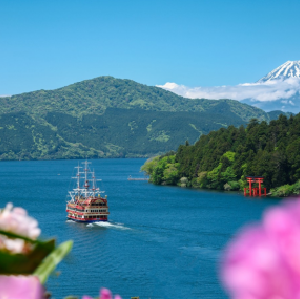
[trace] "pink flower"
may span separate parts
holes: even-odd
[[[112,296],[111,291],[108,290],[104,288],[102,288],[99,295],[100,295],[99,299],[112,299]],[[87,296],[83,296],[82,299],[94,299],[91,297]],[[113,298],[116,299],[123,299],[118,295],[117,295]]]
[[[110,291],[104,288],[102,290],[101,288],[100,295],[100,299],[112,299],[112,295]]]
[[[100,299],[112,299],[112,296],[111,291],[108,290],[104,288],[102,288],[100,292]],[[122,298],[118,295],[117,295],[113,298],[116,299],[120,299]]]
[[[263,218],[262,224],[245,228],[229,245],[225,253],[222,266],[221,276],[226,288],[233,298],[238,299],[267,299],[274,298],[291,299],[300,298],[300,201],[295,204],[288,204],[281,207],[272,208],[267,211]]]
[[[0,276],[0,298],[19,299],[42,299],[43,297],[44,289],[42,285],[39,281],[37,277],[33,276]]]
[[[38,222],[33,218],[27,215],[27,213],[24,209],[20,208],[13,208],[13,205],[10,203],[8,203],[6,208],[0,213],[0,229],[3,230],[13,232],[30,238],[35,239],[39,236],[41,231],[38,227]]]
[[[21,208],[13,208],[12,204],[8,203],[6,208],[0,211],[0,230],[2,230],[15,233],[32,239],[36,239],[39,235],[41,231],[38,227],[38,222],[33,218],[28,216],[25,210]],[[0,249],[7,249],[14,253],[22,253],[24,246],[24,241],[20,239],[9,239],[4,236],[0,236]]]

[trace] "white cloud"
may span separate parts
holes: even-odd
[[[11,95],[5,94],[0,94],[0,98],[9,97],[11,97]]]
[[[176,93],[186,98],[194,99],[198,98],[213,99],[217,100],[220,99],[231,99],[240,101],[246,99],[252,99],[253,101],[266,102],[275,101],[281,99],[288,99],[300,90],[300,79],[296,78],[290,78],[285,80],[280,79],[278,80],[274,80],[262,83],[246,83],[233,86],[200,87],[188,87],[183,85],[179,85],[175,83],[167,83],[163,85],[158,85],[156,86]]]

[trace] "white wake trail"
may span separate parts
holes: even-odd
[[[124,227],[124,225],[125,224],[116,222],[117,223],[102,221],[97,221],[99,222],[95,222],[87,224],[87,227],[93,227],[97,226],[99,227],[108,228],[124,230],[131,230],[130,228]]]

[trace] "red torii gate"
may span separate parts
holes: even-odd
[[[256,195],[262,196],[262,189],[263,189],[264,193],[263,195],[266,196],[266,188],[262,188],[261,187],[261,185],[263,182],[264,177],[262,176],[246,176],[246,178],[249,184],[249,188],[244,188],[244,195],[247,196],[245,195],[254,196],[258,196]],[[251,184],[253,183],[258,183],[259,185],[259,187],[257,188],[252,188]]]

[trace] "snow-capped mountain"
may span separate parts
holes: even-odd
[[[247,104],[258,107],[266,111],[279,110],[287,112],[300,113],[300,60],[298,61],[288,61],[271,71],[264,77],[255,83],[246,83],[233,86],[214,86],[204,87],[200,86],[192,87],[169,82],[163,85],[156,85],[159,87],[174,92],[186,98],[195,99],[201,99],[201,98],[214,100],[223,99],[230,99],[240,101]]]
[[[260,79],[257,83],[262,83],[273,80],[282,79],[295,78],[299,78],[300,80],[300,60],[298,61],[288,61],[270,72],[264,77]]]

